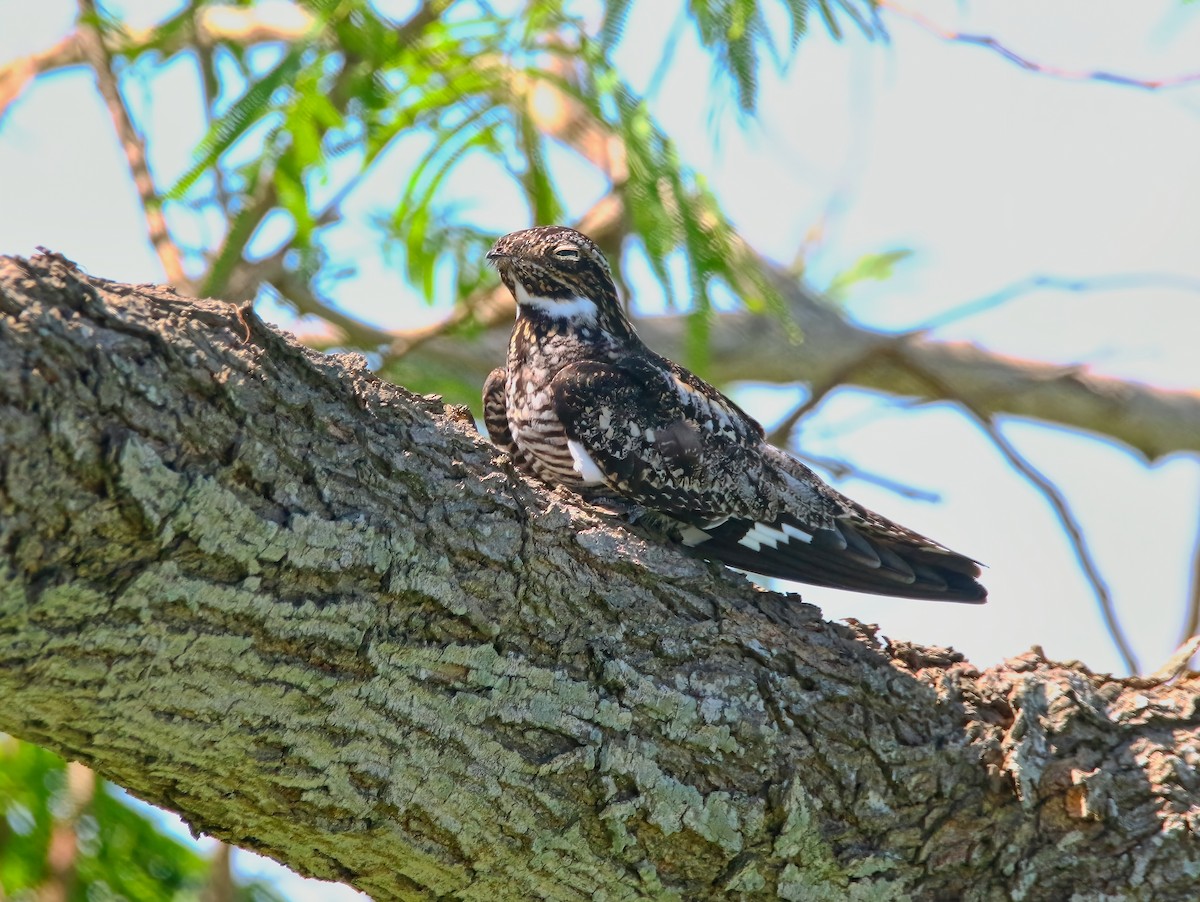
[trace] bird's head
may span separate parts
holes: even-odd
[[[520,307],[553,319],[605,325],[613,321],[625,322],[609,266],[599,247],[584,234],[563,226],[545,226],[510,233],[499,239],[487,255]]]

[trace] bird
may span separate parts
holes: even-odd
[[[978,603],[986,601],[979,563],[865,508],[831,487],[799,460],[767,441],[763,427],[730,398],[685,368],[654,352],[638,337],[621,304],[609,264],[596,242],[566,226],[541,226],[501,236],[486,256],[518,305],[505,365],[491,371],[483,387],[484,425],[493,443],[508,453],[521,472],[599,503],[614,503],[690,554],[760,576],[886,596]]]

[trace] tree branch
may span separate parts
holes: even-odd
[[[183,291],[187,291],[190,284],[183,266],[180,251],[169,235],[162,209],[162,204],[147,163],[144,141],[137,131],[122,98],[110,56],[103,43],[96,23],[100,18],[93,0],[78,0],[80,15],[77,27],[77,45],[94,72],[98,88],[110,113],[119,140],[124,150],[146,221],[149,238],[161,262],[168,281]]]
[[[168,57],[192,45],[209,48],[221,43],[244,45],[275,41],[288,43],[308,37],[318,20],[301,6],[282,3],[243,6],[212,4],[196,9],[191,28],[170,28],[166,39],[161,38],[169,21],[147,29],[133,29],[101,35],[104,51],[110,56],[130,54],[152,45]],[[88,62],[81,38],[83,30],[79,29],[48,48],[0,65],[0,119],[33,79],[40,75]],[[178,15],[192,15],[191,10],[185,9]]]
[[[307,874],[345,881],[382,899],[765,899],[923,898],[1052,900],[1138,891],[1157,900],[1192,899],[1199,856],[1200,781],[1193,749],[1200,743],[1200,676],[1184,673],[1158,685],[1121,681],[1027,655],[983,674],[949,651],[877,644],[868,629],[827,624],[796,598],[764,592],[524,480],[476,434],[469,417],[376,379],[356,356],[324,358],[274,333],[246,309],[88,277],[60,258],[0,259],[0,695],[0,728],[83,761],[143,798],[180,812],[193,828],[266,853]]]
[[[993,418],[983,413],[969,400],[959,397],[958,401],[1012,468],[1041,493],[1054,512],[1072,548],[1078,564],[1094,595],[1102,620],[1117,651],[1130,674],[1135,675],[1140,672],[1140,664],[1119,621],[1111,591],[1090,550],[1081,525],[1073,513],[1064,495],[1057,485],[1021,454],[1003,433]],[[954,394],[952,387],[939,383],[937,390],[948,395]],[[930,377],[914,367],[915,374],[934,381]]]
[[[1183,87],[1200,82],[1200,72],[1188,73],[1154,79],[1137,77],[1099,70],[1078,71],[1066,69],[1035,61],[1012,50],[993,36],[963,33],[938,25],[930,19],[891,0],[875,0],[878,6],[888,10],[892,14],[913,23],[932,35],[945,41],[980,46],[991,50],[1006,60],[1025,70],[1062,80],[1104,82],[1151,91]]]
[[[1113,438],[1152,461],[1175,451],[1200,452],[1200,392],[1156,388],[1094,373],[1085,366],[1053,364],[994,353],[975,345],[931,339],[919,333],[896,336],[856,326],[826,305],[809,289],[772,269],[793,319],[805,335],[802,344],[794,344],[772,317],[745,312],[717,314],[712,328],[706,378],[721,384],[740,381],[830,385],[845,374],[845,384],[924,401],[953,401],[957,397],[940,395],[905,367],[894,352],[898,349],[940,384],[954,386],[958,396],[969,398],[984,414],[1021,416]],[[414,373],[425,367],[455,371],[482,383],[488,364],[502,357],[513,312],[510,305],[496,308],[493,328],[476,335],[434,337],[412,352],[396,372]],[[638,321],[639,334],[658,352],[679,360],[684,355],[687,327],[685,315],[646,317]]]
[[[1200,633],[1200,524],[1198,524],[1192,550],[1190,571],[1185,608],[1184,624],[1180,636],[1181,642]]]

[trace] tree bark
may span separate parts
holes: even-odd
[[[322,357],[268,328],[247,309],[84,276],[59,256],[0,261],[0,728],[84,762],[146,800],[178,812],[197,830],[267,854],[306,874],[347,882],[381,899],[966,899],[1194,899],[1200,866],[1200,676],[1186,672],[1124,681],[1030,654],[983,673],[948,650],[879,644],[867,626],[829,624],[799,598],[759,590],[730,572],[686,558],[602,514],[526,481],[476,433],[470,416],[376,379],[358,356]]]

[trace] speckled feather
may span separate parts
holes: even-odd
[[[803,464],[766,442],[761,426],[722,393],[684,368],[654,353],[640,341],[620,306],[609,267],[598,247],[587,237],[566,227],[541,227],[501,237],[489,255],[519,306],[506,366],[493,370],[484,386],[484,420],[490,436],[527,473],[588,496],[619,499],[645,510],[644,519],[700,556],[763,575],[879,594],[970,602],[984,602],[987,591],[974,579],[980,572],[976,562],[868,510],[832,489]]]

